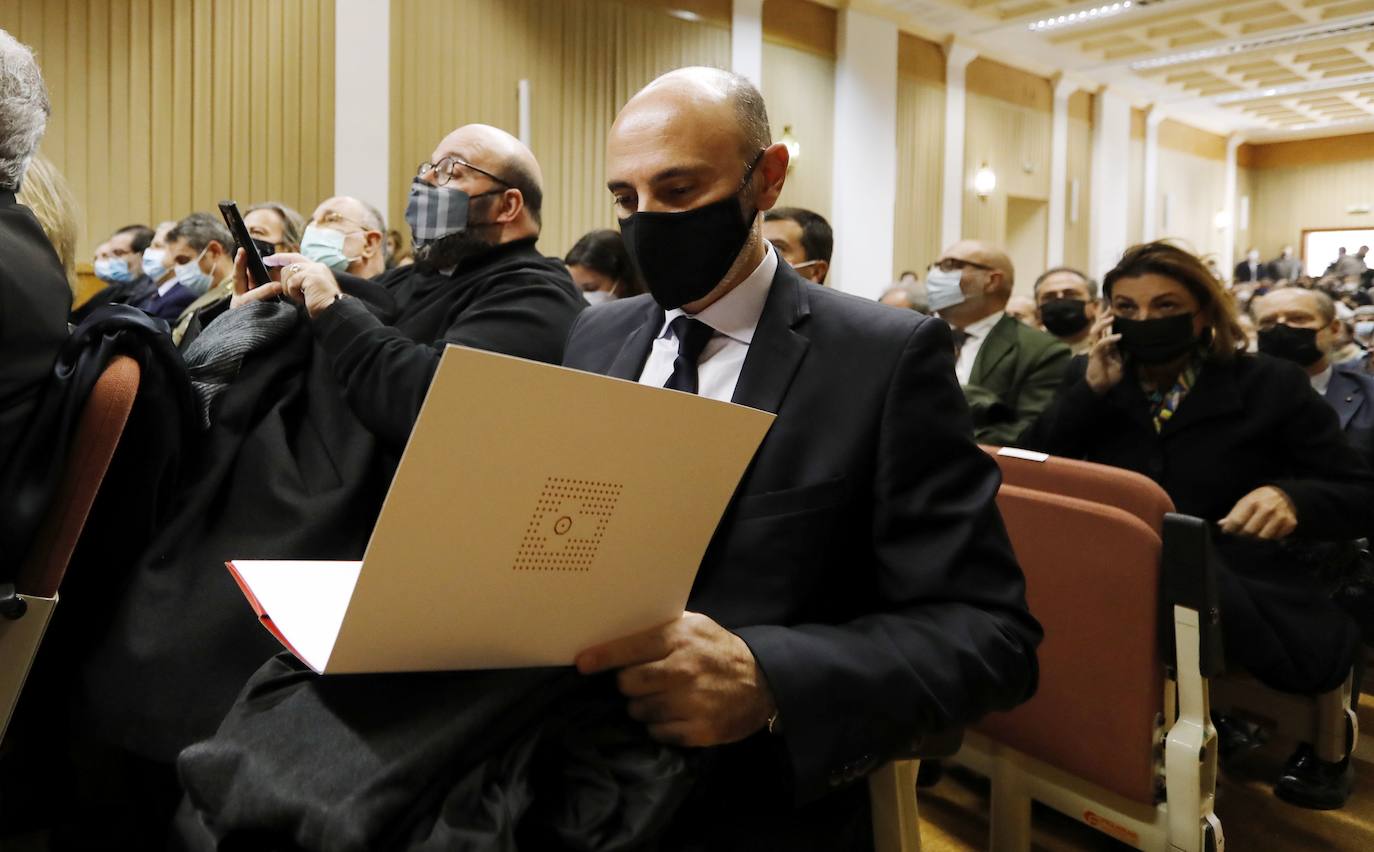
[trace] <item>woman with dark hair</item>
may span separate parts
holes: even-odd
[[[1094,324],[1090,353],[1076,358],[1054,403],[1022,437],[1020,446],[1138,471],[1162,485],[1178,511],[1211,521],[1223,565],[1219,578],[1224,645],[1229,665],[1247,670],[1275,689],[1314,695],[1338,687],[1351,671],[1360,637],[1356,625],[1330,598],[1335,582],[1330,568],[1345,545],[1374,529],[1374,477],[1344,440],[1336,413],[1311,387],[1307,375],[1293,363],[1244,353],[1246,338],[1221,284],[1195,256],[1165,241],[1132,247],[1102,283],[1110,309]],[[1353,776],[1348,759],[1337,764],[1319,760],[1310,745],[1303,743],[1290,759],[1275,788],[1279,797],[1306,807],[1331,808],[1344,804]],[[1232,754],[1252,744],[1230,719],[1217,718],[1223,754]]]
[[[646,292],[646,288],[625,247],[620,232],[603,229],[589,232],[579,239],[566,256],[565,262],[574,281],[586,300],[593,305],[613,299],[625,298]]]

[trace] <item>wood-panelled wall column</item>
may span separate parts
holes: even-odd
[[[1064,264],[1065,233],[1067,213],[1068,177],[1068,150],[1069,98],[1078,88],[1077,84],[1060,74],[1054,81],[1051,132],[1051,152],[1048,206],[1048,221],[1046,247],[1046,269]]]
[[[942,196],[941,241],[944,248],[961,239],[963,227],[963,206],[965,179],[964,161],[966,110],[965,74],[968,64],[978,55],[972,48],[950,41],[946,46],[944,149],[944,180]]]
[[[390,127],[390,25],[391,21],[390,0],[335,0],[335,102],[343,107],[335,112],[335,131],[334,194],[360,198],[381,211],[387,210],[389,199]],[[372,114],[365,120],[360,120],[354,105],[365,105]]]
[[[896,141],[898,30],[891,22],[847,8],[838,14],[832,206],[836,225],[835,247],[830,276],[834,287],[876,299],[891,282],[897,175]]]

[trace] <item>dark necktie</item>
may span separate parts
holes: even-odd
[[[971,335],[961,329],[951,326],[951,334],[953,339],[955,356],[956,360],[958,359],[965,343],[971,336]]]
[[[714,334],[714,330],[709,326],[693,318],[683,315],[674,319],[670,325],[678,344],[678,351],[671,376],[663,387],[694,394],[698,392],[697,362],[704,348]]]

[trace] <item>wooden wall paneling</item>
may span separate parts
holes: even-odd
[[[830,218],[833,173],[835,64],[833,58],[766,40],[763,49],[763,93],[767,104],[773,141],[780,141],[786,127],[790,126],[800,146],[800,156],[790,170],[779,202],[780,206],[801,206]]]
[[[897,188],[894,221],[894,280],[905,270],[915,270],[923,279],[927,265],[941,252],[941,220],[945,91],[943,80],[943,65],[938,46],[902,33],[899,42],[899,74],[897,96]]]
[[[128,83],[129,103],[120,121],[127,122],[128,132],[127,168],[128,182],[127,204],[130,223],[142,221],[155,228],[160,215],[154,211],[152,188],[153,158],[153,123],[150,119],[156,109],[153,100],[152,75],[153,52],[151,38],[151,3],[147,0],[132,0],[129,4],[128,31]]]

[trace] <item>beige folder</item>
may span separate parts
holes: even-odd
[[[24,615],[14,621],[0,616],[0,740],[2,740],[55,606],[58,599],[23,595],[18,595],[28,604]]]
[[[452,345],[445,352],[400,463],[362,562],[234,561],[228,565],[267,628],[312,669],[321,673],[393,672],[564,665],[586,647],[661,624],[681,616],[701,558],[735,489],[774,418],[770,413],[701,397]]]

